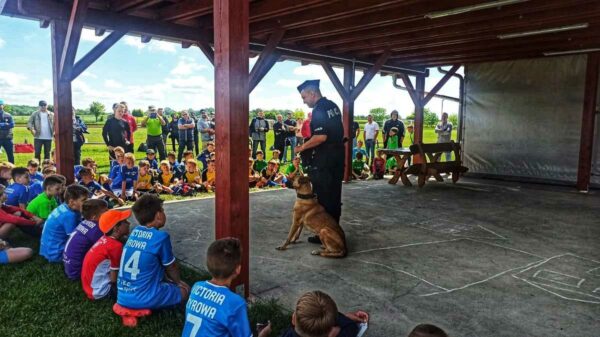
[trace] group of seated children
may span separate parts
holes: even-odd
[[[353,178],[362,180],[369,179],[383,179],[385,173],[393,174],[398,169],[398,164],[395,157],[391,156],[387,159],[385,154],[379,148],[376,152],[377,156],[371,160],[371,165],[369,168],[369,160],[367,152],[363,147],[363,142],[358,139],[357,146],[353,150],[352,172]],[[389,133],[387,144],[387,149],[397,149],[402,145],[399,143],[398,132],[398,128],[392,127]],[[412,134],[412,126],[408,126],[408,130],[409,134]]]
[[[289,165],[285,168],[283,173],[280,172],[279,150],[274,150],[272,159],[267,162],[264,158],[264,154],[260,149],[256,153],[256,159],[253,159],[250,155],[249,162],[249,183],[250,187],[255,187],[259,188],[275,186],[290,187],[294,178],[298,175],[304,175],[300,157],[296,156]]]

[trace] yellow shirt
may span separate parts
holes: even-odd
[[[173,173],[162,173],[160,176],[161,181],[163,186],[170,186],[171,182],[172,183],[174,175]]]
[[[152,189],[153,185],[152,184],[152,175],[148,174],[144,175],[139,174],[138,176],[137,189],[146,190]]]
[[[198,171],[192,173],[187,171],[186,172],[184,176],[184,181],[188,183],[197,183],[200,177],[200,175]]]

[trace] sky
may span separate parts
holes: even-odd
[[[183,49],[179,44],[153,40],[148,44],[141,43],[139,36],[125,36],[76,79],[72,83],[74,106],[79,109],[87,108],[92,101],[99,101],[109,108],[115,101],[127,101],[132,109],[139,108],[145,111],[149,105],[181,110],[190,108],[197,109],[214,106],[214,71],[211,64],[197,47]],[[0,98],[8,104],[36,105],[40,99],[52,101],[52,77],[50,29],[41,29],[37,21],[0,16]],[[285,109],[310,111],[304,104],[295,88],[306,79],[320,79],[322,94],[341,106],[342,100],[321,67],[316,65],[302,66],[299,62],[283,61],[276,64],[250,95],[250,109]],[[404,117],[413,112],[414,106],[407,93],[393,87],[392,77],[376,75],[355,102],[355,115],[366,115],[371,108],[383,107],[389,112],[395,109]],[[82,35],[76,60],[93,48],[104,37],[97,37],[92,30],[85,29]],[[434,112],[441,113],[441,109],[452,114],[458,112],[458,104],[433,98],[427,107]],[[439,93],[458,98],[458,80],[453,77]],[[433,68],[426,82],[426,90],[431,89],[443,75]],[[360,80],[363,72],[356,72],[356,84]],[[336,69],[338,76],[342,80],[342,69]],[[249,59],[251,68],[257,58]]]

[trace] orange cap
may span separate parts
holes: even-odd
[[[105,233],[109,232],[115,225],[124,220],[130,217],[132,212],[131,209],[121,211],[119,210],[109,210],[101,215],[99,219],[99,227],[102,232]]]

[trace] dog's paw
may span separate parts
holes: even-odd
[[[275,250],[281,250],[279,251],[284,250],[285,250],[288,248],[284,246],[279,246],[275,248],[277,249]]]
[[[302,243],[302,240],[296,240],[289,243],[293,244]]]
[[[311,255],[320,255],[321,251],[317,250],[313,250],[311,253]]]

